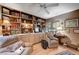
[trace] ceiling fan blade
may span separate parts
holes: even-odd
[[[49,10],[48,12],[47,8],[44,8],[44,10],[45,10],[47,14],[49,14]]]
[[[59,3],[50,3],[46,4],[46,7],[55,7],[59,5]]]

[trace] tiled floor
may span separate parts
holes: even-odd
[[[58,48],[54,48],[48,49],[50,48],[46,49],[43,49],[41,46],[41,44],[37,44],[33,46],[33,50],[32,55],[49,55],[47,54],[52,55],[54,55],[60,52],[67,50],[77,55],[79,55],[79,51],[74,50],[74,49],[62,46],[58,45],[60,46]]]

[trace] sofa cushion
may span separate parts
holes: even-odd
[[[15,38],[17,37],[12,35],[11,35],[9,36],[0,36],[0,47],[2,48],[7,46],[17,41]]]
[[[2,48],[3,48],[10,45],[15,43],[16,42],[18,41],[15,39],[11,40],[8,40],[3,43],[1,47]]]
[[[6,37],[0,36],[0,48],[3,44],[3,43],[7,41]]]
[[[12,51],[15,51],[17,49],[21,46],[22,46],[23,41],[22,43],[22,41],[19,41],[9,46],[8,48],[12,48],[11,52]]]
[[[16,53],[12,52],[2,52],[4,53],[0,53],[0,55],[18,55]]]
[[[19,41],[15,43],[3,48],[0,48],[0,52],[12,52],[19,48],[22,44],[24,42],[21,41]]]

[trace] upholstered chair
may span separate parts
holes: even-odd
[[[72,42],[72,40],[68,37],[63,38],[61,39],[61,43],[65,46],[70,47],[74,49],[79,50],[79,44],[77,43]]]
[[[53,33],[48,33],[47,35],[48,47],[50,48],[54,48],[58,47],[59,43],[58,44],[58,39],[53,36]]]
[[[64,45],[72,44],[71,43],[71,41],[69,37],[65,36],[65,37],[61,39],[61,43]]]
[[[48,47],[51,48],[57,48],[59,44],[57,38],[55,38],[52,40],[48,38],[47,40],[48,42]]]

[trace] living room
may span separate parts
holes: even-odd
[[[79,39],[78,41],[79,35],[79,3],[0,3],[0,55],[79,55]]]

